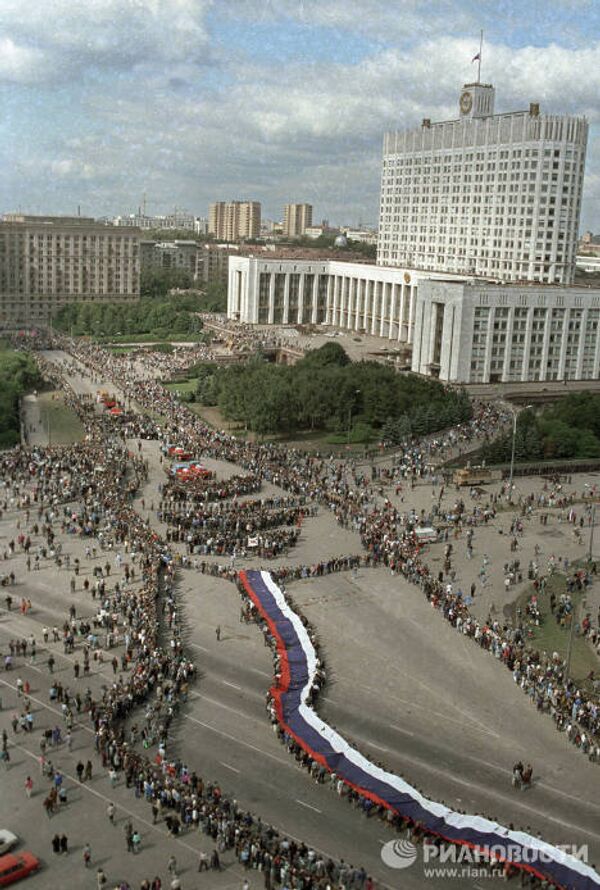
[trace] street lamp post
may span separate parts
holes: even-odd
[[[347,445],[349,446],[350,442],[350,438],[352,422],[352,414],[354,406],[353,400],[349,406],[348,416],[347,439]],[[360,389],[356,389],[354,392],[354,395],[358,395],[360,393]]]
[[[511,407],[513,418],[512,444],[511,453],[508,501],[512,501],[513,478],[514,474],[515,451],[516,447],[517,417],[518,415],[516,410]],[[528,405],[523,409],[526,410],[531,409],[533,405]]]

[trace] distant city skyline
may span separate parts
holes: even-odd
[[[355,6],[341,0],[319,3],[314,0],[243,0],[165,0],[159,7],[151,0],[83,0],[78,6],[67,0],[32,0],[24,14],[21,0],[4,0],[0,6],[0,211],[63,213],[98,216],[134,213],[146,194],[148,214],[168,213],[176,206],[203,217],[214,200],[251,195],[262,203],[263,217],[280,220],[284,204],[299,200],[313,204],[315,220],[326,215],[334,225],[378,220],[383,132],[412,126],[425,117],[438,121],[456,116],[456,92],[463,82],[476,79],[480,26],[485,30],[481,79],[495,83],[499,97],[497,111],[528,107],[529,101],[540,102],[542,112],[586,115],[591,123],[580,230],[600,231],[600,42],[593,38],[600,24],[600,7],[588,1],[557,0],[541,14],[539,4],[410,0],[399,7],[382,0],[364,0],[357,15]]]

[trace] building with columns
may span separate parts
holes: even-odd
[[[600,290],[573,287],[588,126],[586,118],[541,114],[536,102],[525,111],[494,114],[495,89],[487,83],[466,84],[460,93],[458,119],[436,123],[426,119],[420,128],[385,135],[384,146],[377,265],[332,259],[237,257],[229,259],[228,315],[251,324],[323,324],[374,335],[412,347],[412,371],[455,383],[587,379],[600,377]]]
[[[418,286],[432,274],[405,269],[387,268],[365,263],[355,263],[332,259],[289,259],[248,256],[229,258],[228,299],[227,315],[250,324],[325,324],[371,334],[408,344],[412,341]]]

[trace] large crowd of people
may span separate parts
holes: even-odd
[[[464,598],[447,583],[444,574],[434,577],[424,560],[414,530],[433,517],[417,516],[414,511],[401,511],[387,498],[381,504],[376,501],[374,480],[347,467],[343,461],[288,449],[271,443],[252,443],[210,428],[193,414],[160,384],[136,379],[124,380],[122,367],[117,356],[108,367],[104,351],[92,345],[77,343],[74,349],[75,356],[95,373],[109,374],[120,380],[140,405],[157,410],[167,419],[166,435],[176,435],[183,446],[210,456],[238,464],[257,478],[280,486],[292,494],[323,504],[332,511],[340,524],[359,533],[370,564],[387,566],[394,575],[401,575],[421,588],[432,604],[455,627],[497,657],[499,652],[510,653],[503,661],[512,672],[515,663],[527,671],[528,683],[522,685],[520,673],[516,679],[526,692],[533,686],[545,690],[544,697],[550,703],[539,709],[549,711],[560,729],[575,724],[580,730],[568,734],[576,744],[584,738],[583,750],[595,760],[600,742],[600,707],[597,697],[578,688],[566,674],[564,659],[539,653],[530,645],[523,628],[495,620],[479,621],[471,614]],[[480,403],[475,406],[472,420],[444,433],[431,436],[422,441],[411,440],[395,453],[393,482],[402,485],[435,475],[435,463],[459,446],[491,437],[507,419],[494,404]],[[458,498],[453,521],[458,522],[465,512]],[[552,491],[547,495],[554,500],[558,492]],[[588,633],[594,633],[595,627],[592,623]],[[488,514],[496,508],[491,504]]]
[[[124,616],[127,624],[131,672],[89,707],[97,735],[97,746],[104,762],[126,772],[131,765],[131,779],[143,782],[143,792],[150,802],[178,810],[178,820],[220,826],[229,819],[231,828],[216,833],[235,838],[236,851],[241,858],[245,845],[270,865],[264,882],[286,879],[295,872],[303,877],[295,886],[326,887],[335,879],[341,887],[368,887],[366,874],[321,862],[315,854],[281,839],[251,815],[237,812],[234,803],[222,800],[219,789],[198,780],[191,786],[186,766],[168,757],[168,727],[193,668],[185,654],[179,634],[179,616],[173,590],[173,559],[168,547],[132,509],[127,501],[143,477],[143,462],[130,455],[124,462],[119,437],[97,422],[90,403],[80,400],[76,405],[85,422],[90,442],[80,447],[84,468],[73,475],[68,459],[63,474],[56,468],[31,473],[31,453],[21,448],[7,455],[6,478],[15,480],[8,497],[23,508],[32,486],[37,484],[40,504],[83,499],[81,523],[93,535],[101,525],[117,547],[126,537],[142,568],[143,587],[120,588],[118,602],[107,600],[108,608]],[[197,453],[238,464],[253,480],[270,482],[285,489],[289,496],[330,509],[340,524],[358,532],[366,553],[339,559],[341,569],[359,564],[384,565],[420,588],[431,604],[460,633],[465,634],[504,663],[539,710],[549,712],[560,729],[592,759],[599,759],[600,711],[597,698],[579,689],[567,675],[563,658],[534,651],[520,626],[493,620],[477,621],[462,598],[441,574],[435,577],[426,564],[414,531],[426,518],[377,500],[377,481],[340,460],[235,438],[207,426],[157,382],[141,378],[120,356],[111,356],[93,344],[60,341],[98,382],[109,376],[131,402],[162,417],[162,428],[145,418],[146,435],[177,442]],[[479,404],[470,423],[420,442],[410,441],[396,455],[391,481],[401,487],[435,474],[435,463],[458,446],[493,435],[505,417],[492,405]],[[160,744],[158,764],[134,752],[127,739],[124,719],[148,698],[155,703],[147,711],[147,735]],[[168,648],[157,645],[158,604],[167,614],[171,637]],[[236,568],[203,561],[202,569],[237,582]],[[380,812],[381,817],[418,837],[422,829],[397,815]],[[336,780],[336,791],[367,811],[371,808],[358,793]],[[295,567],[274,573],[280,582],[312,572],[313,567]],[[282,740],[314,774],[318,767],[283,734]],[[97,466],[106,467],[102,480],[96,479]],[[191,509],[201,510],[204,499],[200,497]],[[186,795],[171,793],[185,784]],[[326,677],[326,666],[321,662],[322,680]]]

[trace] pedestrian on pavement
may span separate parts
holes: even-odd
[[[83,782],[83,777],[85,769],[85,767],[82,761],[81,760],[77,763],[76,767],[76,771],[78,779],[80,783]]]
[[[141,836],[137,830],[132,834],[132,839],[133,853],[136,854],[139,850],[141,843]]]
[[[54,834],[56,835],[53,837],[51,842],[54,855],[55,854],[59,854],[60,852],[60,838],[58,834]]]
[[[86,843],[83,850],[83,857],[85,869],[89,867],[91,862],[91,847],[89,843]]]
[[[67,855],[69,851],[68,850],[68,841],[67,836],[63,833],[60,838],[60,850],[61,854]]]
[[[221,629],[220,625],[217,625],[215,632],[216,634],[216,638],[217,642],[219,642],[221,638]]]
[[[31,798],[32,794],[33,786],[33,782],[30,776],[28,775],[25,781],[25,791],[28,798]]]
[[[204,870],[209,871],[209,865],[208,856],[205,851],[200,851],[199,858],[198,868],[198,872],[202,872]]]
[[[96,877],[97,886],[98,890],[101,890],[106,883],[107,879],[103,870],[100,866],[97,870]]]
[[[176,876],[177,874],[177,865],[175,856],[172,854],[169,858],[167,866],[167,869],[170,874]]]
[[[92,779],[92,770],[93,768],[91,760],[88,759],[86,763],[84,776],[84,780],[87,781],[91,781]]]
[[[116,808],[113,802],[110,802],[107,808],[107,815],[110,822],[113,826],[115,823],[115,818]]]

